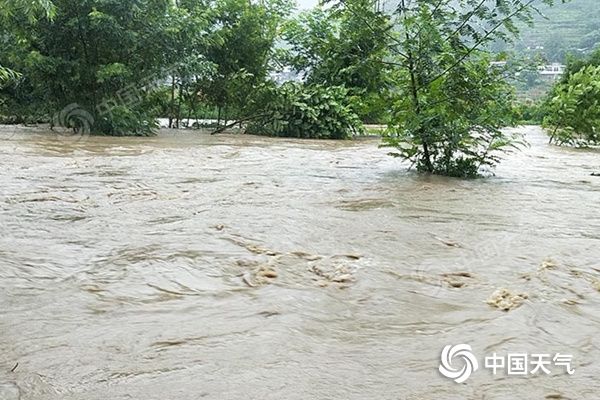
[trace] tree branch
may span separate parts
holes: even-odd
[[[381,30],[377,30],[367,21],[363,18],[351,8],[345,0],[340,0],[341,4],[345,5],[347,10],[349,10],[355,17],[360,19],[373,33],[377,34],[382,32],[385,36],[392,40],[395,44],[399,46],[403,46],[402,42],[401,42],[392,35],[388,33],[389,29]],[[394,49],[392,50],[405,59],[408,58],[407,55],[398,50]]]
[[[421,88],[428,86],[432,83],[436,81],[444,76],[458,66],[478,48],[483,43],[494,33],[502,26],[524,10],[528,8],[535,0],[529,0],[528,2],[520,7],[515,11],[503,19],[491,29],[482,37],[462,56],[454,63],[432,79],[425,83]]]
[[[255,115],[248,117],[246,117],[236,120],[232,123],[226,125],[217,129],[210,133],[213,135],[224,132],[226,130],[238,124],[249,121],[259,118],[267,116],[269,114],[257,114],[259,115]]]

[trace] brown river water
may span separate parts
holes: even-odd
[[[552,147],[538,128],[523,128],[531,147],[508,156],[492,178],[467,181],[415,175],[372,140],[340,142],[282,140],[260,137],[163,132],[155,138],[57,137],[40,129],[0,127],[0,399],[54,400],[339,399],[600,399],[600,176],[600,152]],[[554,365],[551,374],[516,376],[483,368],[483,358],[494,353],[572,354],[573,375]],[[439,373],[441,349],[450,344],[470,344],[480,366],[465,383],[456,383]],[[512,293],[500,305],[506,312],[487,302],[500,288]]]

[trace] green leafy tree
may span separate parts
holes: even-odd
[[[206,59],[215,65],[214,73],[201,82],[207,100],[218,108],[219,120],[223,109],[232,109],[243,115],[242,110],[255,90],[266,78],[272,67],[270,62],[275,51],[274,47],[285,18],[291,10],[291,3],[286,0],[268,0],[255,3],[244,0],[218,0],[212,5],[215,9],[217,29],[212,36],[212,41],[206,52]]]
[[[152,112],[144,103],[140,89],[164,78],[164,70],[172,61],[168,59],[166,31],[170,24],[171,4],[170,0],[54,0],[54,18],[35,21],[23,21],[25,34],[17,68],[23,71],[24,81],[19,85],[30,86],[38,104],[57,112],[76,102],[80,108],[78,115],[92,132],[117,135],[150,134],[155,126]]]
[[[5,0],[0,3],[0,36],[8,36],[10,40],[14,39],[14,33],[19,30],[19,25],[18,21],[23,19],[27,20],[31,23],[35,22],[40,16],[51,18],[54,16],[55,10],[53,3],[49,0]],[[17,78],[20,74],[0,64],[0,84]]]
[[[289,44],[290,64],[300,73],[305,74],[306,83],[335,86],[345,86],[349,91],[349,95],[360,101],[361,107],[357,110],[364,120],[378,122],[385,119],[384,94],[390,86],[389,77],[389,67],[386,61],[389,51],[391,24],[387,15],[377,10],[372,0],[349,0],[325,9],[319,8],[302,14],[287,24],[284,37]]]
[[[55,12],[54,6],[51,0],[4,0],[0,5],[0,17],[4,20],[17,16],[24,16],[31,21],[36,20],[41,15],[50,18]]]
[[[396,40],[393,48],[397,88],[393,101],[393,117],[385,143],[398,149],[393,153],[414,163],[419,171],[461,177],[476,177],[484,166],[493,166],[499,162],[501,154],[517,145],[518,139],[510,136],[500,129],[513,123],[512,91],[499,72],[490,65],[490,59],[484,51],[486,46],[497,40],[508,40],[519,32],[514,21],[531,21],[537,3],[533,0],[424,0],[414,1],[400,0],[395,12]]]
[[[567,67],[563,76],[562,75],[561,83],[567,83],[572,75],[578,72],[584,68],[590,66],[600,66],[600,49],[597,49],[586,57],[570,57],[567,61]]]
[[[600,143],[600,66],[591,64],[579,68],[574,72],[568,74],[568,78],[555,86],[546,104],[546,116],[544,120],[544,126],[548,129],[552,143],[580,146],[596,145]]]
[[[214,63],[207,59],[206,54],[210,46],[216,44],[214,34],[217,15],[217,11],[204,1],[189,0],[177,2],[171,9],[169,23],[165,31],[168,44],[165,49],[170,60],[178,60],[176,68],[172,69],[171,73],[168,91],[168,101],[163,101],[164,96],[155,96],[155,102],[161,115],[169,117],[169,127],[179,127],[181,119],[185,116],[190,119],[201,100],[204,90],[203,83],[214,74],[216,67]],[[187,115],[182,114],[187,110]]]

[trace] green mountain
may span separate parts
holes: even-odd
[[[539,49],[551,61],[563,61],[567,53],[587,53],[600,44],[600,0],[572,0],[563,4],[558,1],[554,7],[540,6],[543,15],[536,16],[534,27],[523,27],[521,38],[515,45],[516,50]]]

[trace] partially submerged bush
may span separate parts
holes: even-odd
[[[355,134],[363,134],[364,130],[362,123],[356,112],[346,89],[339,86],[327,87],[320,85],[303,85],[299,83],[288,82],[279,87],[268,89],[266,96],[269,100],[257,105],[257,115],[248,126],[247,132],[254,134],[284,137],[324,139],[346,139]]]
[[[111,113],[99,118],[92,126],[92,133],[109,135],[114,136],[151,136],[155,134],[159,127],[155,118],[140,109],[134,109],[122,106],[118,106],[111,109]]]
[[[484,168],[490,169],[499,163],[502,155],[519,146],[522,142],[518,136],[501,129],[514,124],[513,89],[502,78],[501,73],[489,67],[490,63],[486,57],[479,56],[454,68],[431,83],[421,92],[411,90],[413,78],[407,73],[398,76],[402,83],[394,104],[392,121],[384,138],[384,146],[394,148],[390,155],[402,158],[411,162],[418,171],[454,177],[467,178],[479,177]]]

